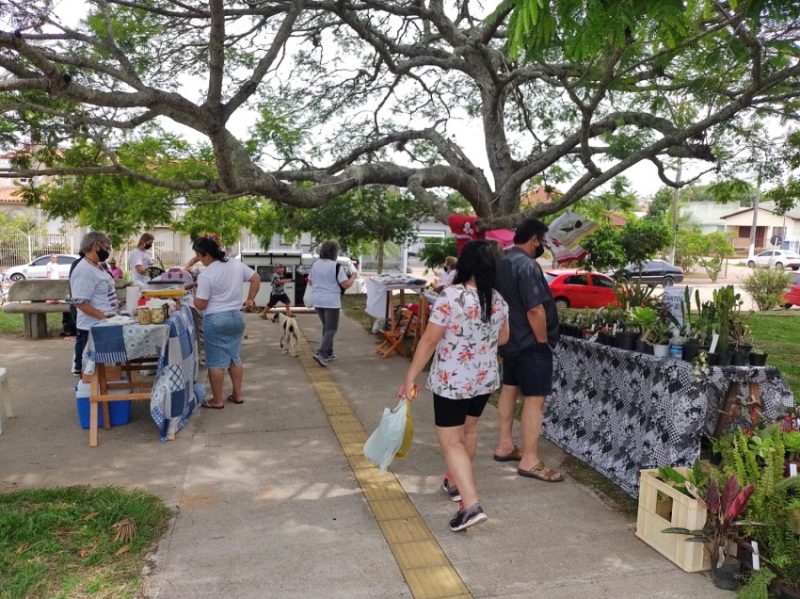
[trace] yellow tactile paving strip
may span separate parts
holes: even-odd
[[[362,449],[368,434],[327,370],[320,367],[313,359],[310,347],[301,333],[299,347],[299,358],[359,485],[414,598],[419,599],[471,599],[472,596],[395,476],[390,472],[382,473],[363,456]]]

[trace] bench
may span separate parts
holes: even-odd
[[[70,305],[66,302],[70,297],[69,282],[66,278],[58,280],[24,280],[15,282],[8,292],[6,304],[2,306],[3,311],[10,313],[22,314],[24,321],[24,335],[28,338],[40,338],[47,337],[47,313],[65,313],[70,311]],[[131,283],[123,280],[116,280],[115,285],[118,297],[124,300],[125,294],[125,288]]]

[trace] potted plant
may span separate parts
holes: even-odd
[[[738,315],[734,314],[731,318],[729,331],[730,339],[733,343],[733,350],[731,354],[731,365],[744,366],[749,364],[749,355],[753,346],[748,341],[751,329]]]
[[[669,344],[671,337],[669,325],[661,320],[658,320],[651,325],[647,333],[647,340],[652,343],[653,353],[655,357],[665,358],[669,356]]]
[[[729,475],[721,492],[715,477],[710,479],[704,500],[707,508],[706,526],[699,530],[690,530],[686,528],[672,527],[664,530],[665,533],[687,535],[687,541],[704,543],[710,553],[712,580],[719,589],[736,590],[742,585],[738,576],[741,566],[730,546],[738,546],[742,540],[737,530],[743,523],[739,519],[745,511],[749,499],[755,488],[751,483],[741,488],[735,475]]]
[[[715,290],[712,295],[716,311],[716,318],[718,325],[718,339],[716,351],[709,353],[709,364],[716,362],[717,365],[724,366],[730,364],[730,352],[729,354],[730,340],[731,324],[740,307],[742,302],[740,294],[736,293],[733,285],[728,285]],[[711,354],[717,354],[717,358],[712,358]]]
[[[641,343],[636,349],[645,353],[649,353],[645,344],[650,341],[649,336],[650,336],[652,327],[656,326],[659,320],[657,310],[650,306],[639,306],[632,309],[627,322],[632,327],[636,327],[641,333],[639,338]]]
[[[749,362],[751,366],[764,367],[768,356],[769,355],[762,350],[758,348],[754,348],[749,355]]]

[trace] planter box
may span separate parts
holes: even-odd
[[[697,572],[710,570],[709,556],[703,543],[687,542],[687,536],[660,532],[668,527],[679,527],[693,530],[702,529],[705,524],[707,510],[701,502],[683,494],[658,479],[658,469],[640,470],[639,499],[636,536],[655,549],[686,572]],[[686,473],[689,468],[676,468],[678,472]]]

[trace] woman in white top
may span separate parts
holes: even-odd
[[[325,241],[320,247],[320,258],[313,263],[309,273],[308,282],[311,286],[312,303],[322,323],[323,328],[321,341],[318,349],[313,357],[321,366],[326,367],[335,357],[333,350],[333,343],[338,327],[341,304],[341,295],[357,280],[357,273],[347,273],[344,268],[338,267],[337,261],[340,250],[339,242],[333,241]]]
[[[154,265],[154,261],[149,252],[152,248],[154,240],[154,236],[149,233],[144,233],[140,238],[135,249],[130,253],[130,270],[132,274],[134,284],[145,287],[151,278],[147,275],[147,269]]]
[[[205,344],[206,363],[213,397],[204,403],[205,408],[224,409],[223,392],[225,369],[229,372],[234,392],[226,399],[237,404],[245,403],[242,395],[243,368],[240,353],[240,348],[245,326],[241,300],[243,282],[249,282],[249,290],[244,304],[245,308],[252,308],[260,283],[260,276],[239,260],[228,259],[215,241],[204,236],[194,243],[193,248],[199,260],[206,268],[198,275],[194,303],[196,308],[203,312],[203,332]]]
[[[497,361],[497,348],[509,339],[508,305],[494,288],[498,253],[495,242],[480,240],[467,243],[458,259],[454,283],[443,290],[433,307],[428,325],[419,343],[404,381],[398,392],[400,397],[415,399],[418,393],[416,378],[433,355],[427,387],[433,391],[436,433],[448,470],[442,488],[455,501],[461,501],[460,508],[450,523],[451,530],[459,531],[485,520],[486,516],[480,505],[472,464],[477,450],[477,423],[491,393],[498,389],[501,383]]]

